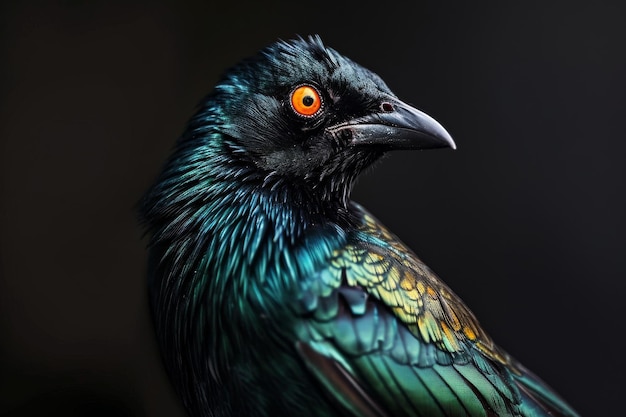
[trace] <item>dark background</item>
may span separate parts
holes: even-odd
[[[145,293],[145,242],[136,223],[134,205],[155,176],[199,99],[211,89],[223,69],[279,38],[319,32],[327,44],[381,75],[399,96],[439,119],[455,137],[459,150],[392,154],[361,180],[353,195],[409,244],[466,301],[498,343],[542,377],[586,416],[624,415],[624,353],[625,205],[626,16],[619,2],[460,2],[352,3],[289,2],[279,3],[193,2],[38,1],[17,3],[3,2],[0,13],[0,415],[15,416],[182,416],[164,375],[152,335]]]

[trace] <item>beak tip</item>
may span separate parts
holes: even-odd
[[[449,146],[452,150],[456,150],[457,148],[456,144],[452,138],[452,137],[448,135],[446,139],[449,145]]]
[[[424,149],[433,148],[449,148],[453,150],[457,149],[456,143],[451,136],[441,125],[437,124],[433,124],[430,129],[429,129],[424,133],[424,137],[428,139],[428,142],[424,142],[422,145]]]

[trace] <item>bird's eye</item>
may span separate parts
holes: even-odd
[[[322,99],[318,91],[314,87],[307,85],[301,85],[293,90],[290,100],[292,109],[300,116],[311,117],[317,114],[320,110],[322,106]]]

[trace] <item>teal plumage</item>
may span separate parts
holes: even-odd
[[[357,176],[390,149],[455,147],[448,133],[433,119],[398,100],[379,77],[323,45],[317,37],[274,44],[228,71],[194,116],[157,181],[142,200],[142,218],[150,234],[150,296],[157,335],[170,378],[191,416],[576,416],[575,412],[553,391],[493,343],[461,300],[412,252],[363,208],[348,198]]]

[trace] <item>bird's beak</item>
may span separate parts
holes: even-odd
[[[381,147],[386,150],[403,149],[428,149],[449,147],[456,150],[456,145],[447,131],[433,118],[417,109],[397,99],[393,98],[385,102],[381,107],[381,111],[373,114],[351,120],[336,126],[330,129],[332,133],[341,135],[345,138],[349,138],[351,146],[374,146]]]

